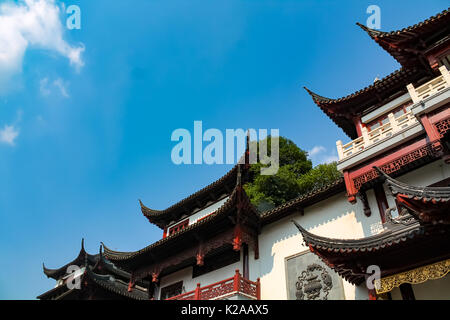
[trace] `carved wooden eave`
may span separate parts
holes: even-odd
[[[386,277],[380,279],[375,281],[376,294],[381,294],[389,292],[395,288],[403,284],[418,284],[423,283],[429,280],[435,280],[440,279],[446,276],[450,271],[450,258],[445,260],[439,261],[434,263],[403,272]]]
[[[373,167],[385,180],[392,193],[397,198],[398,205],[406,207],[413,214],[423,223],[444,224],[450,224],[450,187],[419,187],[406,184],[392,178],[377,167]]]
[[[350,202],[356,201],[356,196],[359,192],[366,191],[371,188],[376,184],[380,183],[380,174],[372,167],[377,166],[386,173],[396,176],[403,174],[439,159],[443,158],[443,152],[442,147],[435,147],[440,145],[439,140],[430,142],[426,137],[422,135],[412,141],[409,141],[374,158],[371,158],[367,161],[359,165],[344,173],[347,195]]]

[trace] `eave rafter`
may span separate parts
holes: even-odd
[[[377,167],[373,167],[384,180],[386,180],[388,186],[400,205],[405,207],[414,213],[415,216],[423,223],[446,224],[450,224],[450,187],[428,187],[412,186],[394,179],[381,170]]]
[[[357,23],[367,34],[385,50],[404,67],[410,67],[415,64],[420,63],[426,70],[431,71],[430,65],[428,64],[424,53],[430,46],[433,47],[436,42],[448,35],[450,28],[450,19],[449,10],[447,9],[442,12],[419,23],[396,31],[386,32],[369,28],[363,24]],[[439,34],[439,38],[435,37]]]
[[[176,220],[184,214],[190,215],[195,208],[203,208],[209,200],[215,201],[224,193],[229,194],[231,193],[236,183],[237,172],[240,165],[239,162],[221,178],[200,190],[192,194],[186,198],[163,210],[155,210],[148,207],[140,200],[139,201],[142,213],[149,221],[162,229],[164,229],[170,221]]]

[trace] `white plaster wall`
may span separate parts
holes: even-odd
[[[309,250],[302,243],[302,236],[290,220],[294,219],[306,229],[315,234],[331,238],[348,239],[354,239],[366,237],[379,232],[377,229],[373,230],[372,226],[380,225],[380,216],[376,207],[372,209],[373,213],[369,218],[364,215],[360,200],[354,206],[348,202],[345,193],[341,193],[305,209],[304,217],[296,213],[264,227],[259,238],[259,247],[260,257],[257,261],[250,254],[250,279],[260,277],[261,283],[261,299],[287,300],[287,293],[285,267],[285,258]],[[367,290],[364,286],[356,288],[348,282],[343,281],[344,291],[346,299],[368,299]],[[375,201],[368,196],[372,203]]]
[[[396,178],[398,180],[405,183],[417,186],[426,186],[450,177],[450,165],[447,164],[441,159],[417,169],[413,170],[413,171]]]

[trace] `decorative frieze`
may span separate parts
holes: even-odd
[[[430,156],[436,156],[439,149],[435,147],[433,143],[429,143],[412,151],[406,154],[392,160],[378,167],[387,174],[393,173],[401,169],[401,168],[418,160]],[[354,186],[357,192],[361,188],[363,184],[364,184],[379,177],[378,173],[375,169],[371,169],[366,172],[352,179]]]
[[[377,294],[380,294],[388,292],[404,283],[415,284],[422,283],[429,280],[433,280],[442,278],[447,275],[450,271],[450,259],[435,263],[404,272],[383,278],[376,282],[376,290]]]

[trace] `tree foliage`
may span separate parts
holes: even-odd
[[[311,160],[308,157],[308,153],[298,147],[295,143],[288,139],[283,137],[279,137],[279,171],[274,175],[261,175],[261,167],[269,165],[264,165],[259,162],[250,166],[250,179],[248,183],[244,185],[245,190],[253,204],[263,211],[280,205],[294,198],[326,185],[340,177],[341,173],[336,168],[336,163],[325,164],[321,164],[313,168]],[[267,139],[267,148],[270,153],[271,147],[271,141],[270,136]],[[256,142],[251,142],[252,146],[257,149]]]

